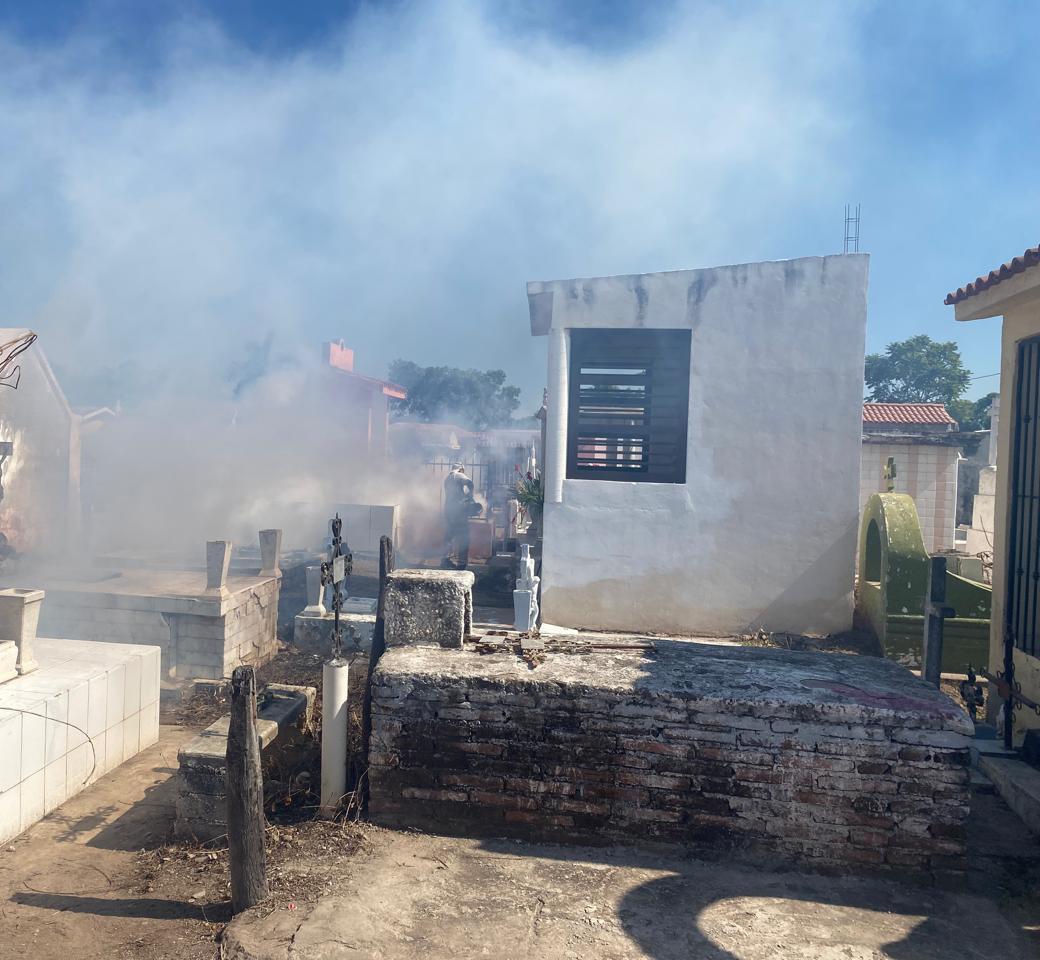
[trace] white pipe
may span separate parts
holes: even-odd
[[[347,735],[348,731],[347,701],[349,664],[345,659],[337,658],[323,663],[321,770],[321,808],[328,813],[338,809],[346,790]]]
[[[545,500],[549,503],[561,503],[566,466],[566,451],[569,390],[569,343],[568,330],[556,327],[549,332],[549,365],[544,475]]]

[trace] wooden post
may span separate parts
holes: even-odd
[[[387,536],[381,536],[380,543],[379,579],[376,621],[374,626],[373,641],[373,648],[370,663],[374,663],[385,650],[385,602],[388,577],[393,572],[395,565],[394,551],[392,540]]]
[[[226,756],[227,776],[227,814],[232,910],[237,914],[265,900],[269,895],[265,863],[263,795],[259,742],[256,725],[256,688],[254,667],[248,665],[234,668],[231,681],[231,712]]]
[[[922,656],[922,678],[936,687],[940,687],[943,645],[944,618],[955,616],[955,611],[945,605],[947,562],[946,557],[937,555],[930,558],[927,594],[924,606],[924,626]]]
[[[362,806],[367,810],[368,796],[368,785],[367,771],[369,746],[371,734],[371,689],[372,677],[378,661],[385,650],[385,601],[388,578],[395,568],[395,562],[393,544],[391,538],[385,535],[380,537],[379,583],[376,618],[373,630],[373,638],[370,652],[368,673],[363,702],[362,727],[362,761],[365,766],[365,775],[361,778],[362,788]]]

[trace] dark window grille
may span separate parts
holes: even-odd
[[[1040,462],[1040,431],[1040,337],[1020,341],[1017,350],[1013,445],[1010,479],[1011,485],[1007,574],[1006,622],[1016,647],[1036,657],[1038,647],[1036,635],[1038,604],[1040,600]]]
[[[576,329],[570,331],[570,380],[567,461],[567,478],[672,483],[685,483],[686,466],[691,330],[632,330]]]

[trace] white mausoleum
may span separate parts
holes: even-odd
[[[543,619],[551,624],[620,630],[723,634],[761,628],[780,631],[830,632],[851,626],[858,511],[868,256],[854,254],[641,275],[528,283],[532,334],[549,338],[542,597]]]

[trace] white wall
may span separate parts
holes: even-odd
[[[542,582],[544,619],[549,623],[621,630],[726,634],[756,628],[812,632],[838,631],[851,625],[854,561],[857,531],[868,256],[848,255],[633,276],[528,284],[533,332],[549,334],[549,398]],[[576,327],[691,328],[692,344],[686,484],[653,484],[565,479],[568,330]]]

